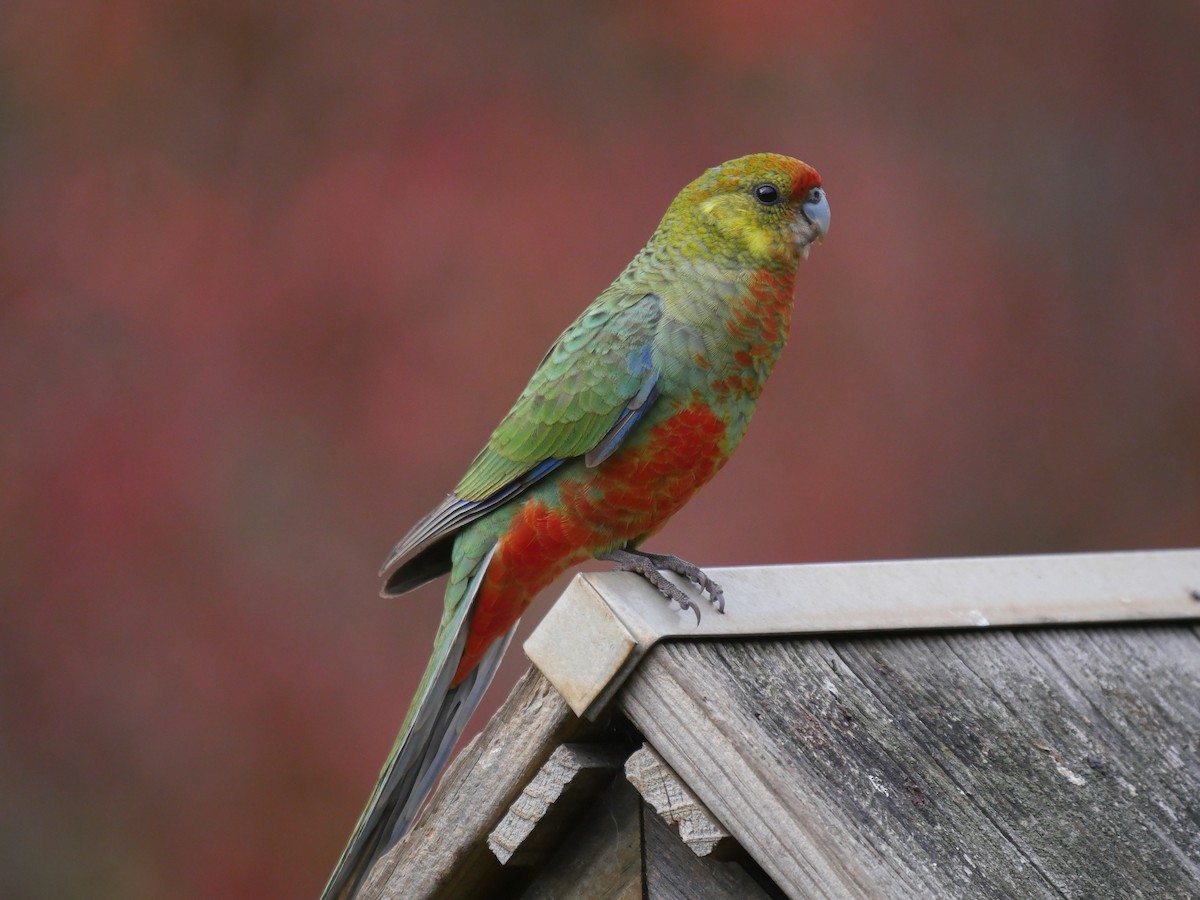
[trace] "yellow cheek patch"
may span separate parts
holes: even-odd
[[[774,245],[774,237],[770,232],[751,223],[747,223],[743,220],[740,224],[743,238],[753,254],[757,256],[766,256]]]
[[[773,247],[776,239],[770,230],[764,227],[750,214],[727,196],[716,196],[701,202],[700,208],[704,215],[711,217],[723,233],[745,245],[755,257],[769,254]]]

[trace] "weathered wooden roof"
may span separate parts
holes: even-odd
[[[572,631],[561,607],[596,597],[639,641],[609,677],[624,679],[616,692],[575,677],[566,692],[593,718],[580,717],[537,669],[529,671],[485,730],[454,762],[413,831],[372,872],[363,896],[371,897],[840,896],[1200,897],[1200,551],[727,570],[728,615],[705,614],[701,638],[684,640],[629,621],[630,609],[660,617],[658,597],[623,575],[589,575],[577,580],[529,643]],[[550,655],[570,662],[569,645],[599,650],[595,658],[617,659],[605,648],[596,608],[587,609],[574,632]],[[653,812],[639,813],[642,796],[661,807],[652,787],[662,784],[674,817],[697,823],[685,847]],[[772,608],[769,635],[750,638],[741,614],[753,605]],[[824,633],[778,620],[815,609]],[[876,603],[880,624],[872,630],[863,604]],[[791,600],[773,602],[764,585],[776,584]],[[685,620],[668,610],[667,629],[683,630]],[[627,759],[644,742],[650,755]]]
[[[1150,552],[996,557],[781,566],[709,570],[731,599],[727,615],[709,614],[697,625],[691,613],[660,601],[654,589],[635,575],[610,573],[580,576],[566,590],[525,645],[525,652],[581,716],[595,712],[614,694],[645,653],[662,640],[945,628],[992,628],[1013,625],[1146,621],[1195,614],[1194,591],[1200,555],[1192,549]]]

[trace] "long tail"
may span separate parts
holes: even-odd
[[[478,666],[457,685],[449,686],[464,651],[468,630],[469,613],[495,547],[472,573],[462,598],[449,598],[432,657],[381,776],[322,895],[322,900],[352,897],[371,866],[407,832],[494,675],[517,625],[491,647]]]

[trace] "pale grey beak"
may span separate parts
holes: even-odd
[[[815,187],[809,193],[809,198],[801,205],[801,211],[804,216],[817,232],[817,240],[823,239],[827,235],[830,225],[831,211],[825,191],[819,187]]]

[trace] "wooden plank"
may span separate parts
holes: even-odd
[[[1057,628],[872,637],[663,644],[648,656],[620,696],[620,704],[637,728],[777,883],[792,896],[1200,897],[1200,641],[1194,628],[1178,625]]]
[[[699,857],[685,844],[668,824],[649,807],[643,806],[645,897],[651,900],[766,900],[771,897],[736,861],[719,861],[711,856]]]
[[[708,571],[725,589],[726,615],[706,612],[699,624],[691,613],[667,602],[639,576],[616,572],[580,574],[568,587],[524,645],[525,652],[581,716],[594,717],[656,642],[668,638],[707,639],[753,636],[943,628],[994,628],[1018,625],[1200,619],[1200,549],[1131,552],[893,561],[722,569]],[[698,598],[696,587],[676,578],[681,587]],[[710,608],[707,599],[697,598],[702,609]]]
[[[538,870],[537,876],[526,890],[519,895],[523,900],[643,900],[644,892],[642,857],[642,821],[640,797],[624,778],[614,777],[609,787],[574,825],[554,856]]]
[[[713,853],[722,840],[729,840],[729,834],[693,793],[648,745],[644,745],[625,761],[625,775],[646,801],[668,825],[675,826],[680,840],[697,856],[707,856]]]
[[[531,667],[484,730],[463,749],[449,767],[411,832],[376,864],[360,891],[359,897],[406,900],[492,896],[513,880],[487,848],[486,838],[515,797],[531,779],[559,743],[586,735],[591,726],[574,715],[555,689]]]
[[[765,900],[770,897],[738,863],[697,857],[654,811],[641,802],[641,798],[625,778],[615,778],[605,792],[571,825],[555,854],[538,868],[534,880],[518,895],[524,900],[740,900]]]
[[[509,808],[504,817],[488,837],[488,846],[499,861],[505,866],[531,866],[542,862],[561,842],[564,831],[594,799],[596,793],[609,784],[625,757],[625,751],[613,746],[578,744],[562,744],[555,748],[550,757]]]

